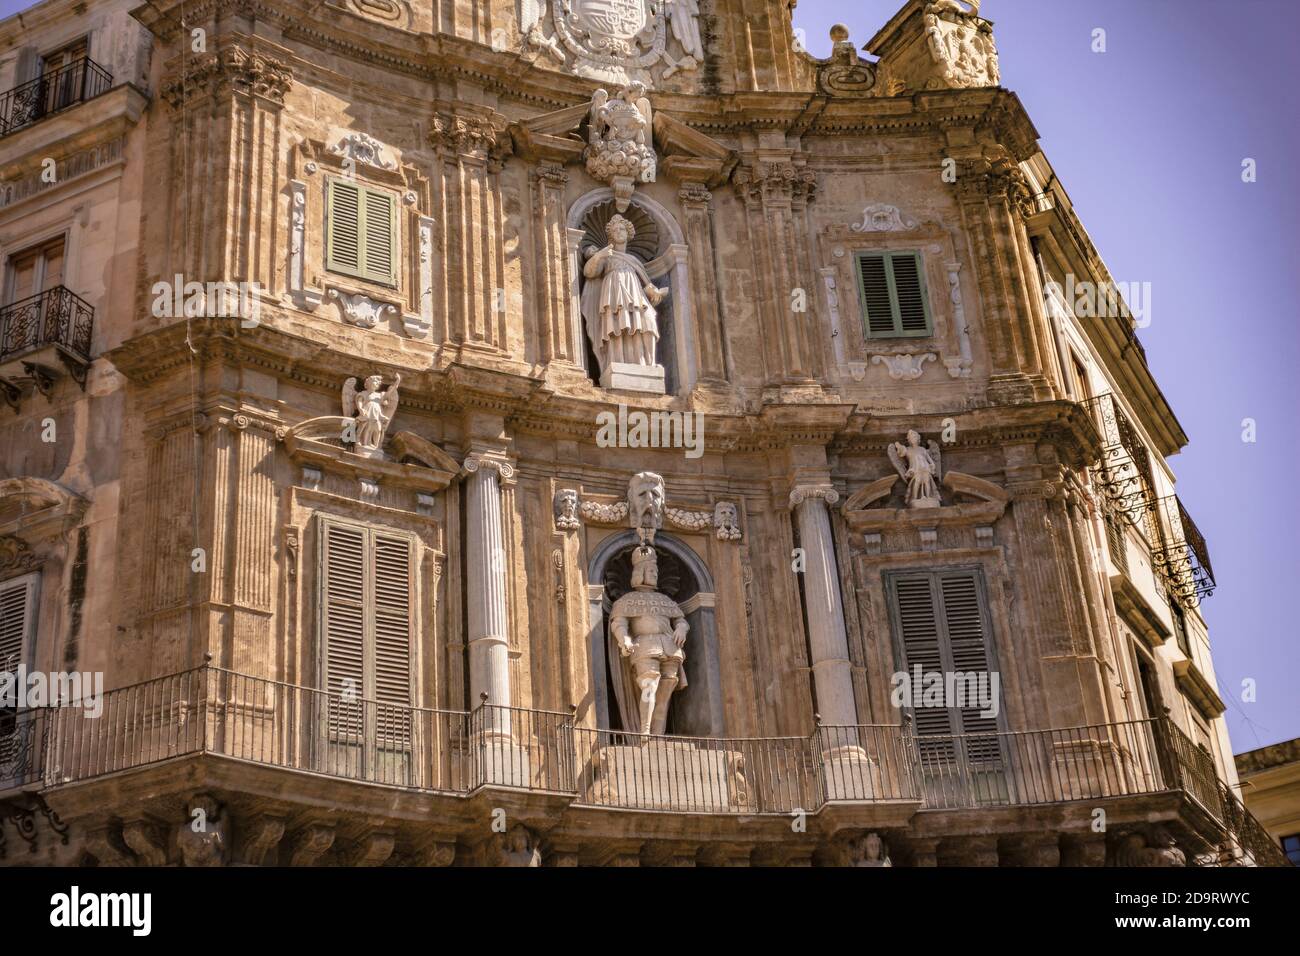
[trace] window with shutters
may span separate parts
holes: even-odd
[[[997,716],[985,716],[976,694],[968,694],[963,701],[946,694],[941,704],[928,706],[915,680],[918,667],[922,675],[972,675],[985,678],[987,691],[1001,690],[992,685],[991,633],[981,573],[974,569],[897,572],[885,577],[899,668],[912,680],[912,715],[922,770],[931,786],[940,789],[944,800],[984,802],[1005,797],[1004,760]],[[957,681],[958,686],[974,689],[974,681]]]
[[[39,574],[32,573],[0,583],[0,671],[15,672],[19,664],[32,665],[31,657],[36,630],[37,603],[39,584]]]
[[[393,193],[366,186],[352,179],[332,178],[328,180],[326,220],[326,268],[331,271],[389,286],[397,285],[397,203]]]
[[[924,278],[923,261],[920,252],[862,252],[857,255],[858,280],[867,338],[923,337],[932,335],[932,322]]]
[[[410,746],[412,653],[414,622],[413,538],[401,533],[322,517],[319,538],[319,611],[323,684],[326,693],[325,720],[331,761],[346,760],[352,768],[392,775],[395,755],[404,755]]]

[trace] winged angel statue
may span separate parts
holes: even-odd
[[[941,450],[938,442],[930,440],[927,447],[923,446],[920,434],[914,430],[908,430],[906,444],[899,442],[891,443],[888,448],[888,457],[901,477],[907,482],[906,500],[910,508],[921,508],[938,507],[941,503],[938,485],[941,475]]]
[[[372,458],[382,457],[381,448],[387,428],[395,414],[399,399],[398,390],[401,378],[400,373],[395,375],[394,382],[385,390],[381,391],[382,379],[379,375],[368,376],[364,381],[364,387],[358,391],[356,377],[347,379],[342,389],[342,406],[344,417],[355,420],[351,429],[344,428],[344,437],[354,437],[355,450],[359,454]]]

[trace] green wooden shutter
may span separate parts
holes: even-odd
[[[410,735],[409,708],[411,701],[410,678],[412,607],[411,549],[409,539],[377,532],[374,536],[373,565],[374,583],[374,698],[379,705],[378,728],[380,739],[387,744],[406,744]]]
[[[329,183],[327,218],[326,266],[329,270],[388,285],[396,284],[396,203],[393,195],[385,191],[372,189],[349,180],[331,179]]]
[[[366,189],[363,193],[364,210],[363,229],[364,241],[363,248],[364,262],[363,271],[364,277],[380,283],[392,284],[394,280],[395,220],[393,197],[387,193]]]
[[[352,275],[359,275],[362,267],[361,224],[362,190],[356,183],[336,179],[329,181],[327,220],[327,269]]]
[[[861,300],[865,318],[867,337],[872,338],[929,336],[932,326],[921,256],[916,252],[860,253],[857,259]]]
[[[943,672],[944,659],[941,647],[942,639],[934,591],[934,580],[930,574],[891,578],[892,600],[897,621],[902,655],[901,667],[912,680],[919,665],[922,673]],[[913,684],[912,691],[916,698],[911,709],[916,735],[921,736],[943,736],[958,732],[951,720],[951,713],[945,708],[917,706],[922,688]],[[955,752],[952,740],[923,743],[923,753],[928,757],[952,758]]]
[[[985,616],[978,581],[971,571],[941,574],[939,581],[947,640],[953,671],[988,675],[990,671],[984,620]],[[985,736],[967,738],[967,756],[974,761],[996,761],[1000,759],[1000,742],[996,736],[998,729],[996,717],[982,715],[978,705],[961,708],[954,712],[963,733]]]
[[[31,574],[0,583],[0,670],[14,672],[21,663],[30,664],[31,641],[35,631],[37,575]]]

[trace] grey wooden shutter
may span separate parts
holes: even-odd
[[[408,539],[376,532],[374,536],[374,698],[379,706],[379,734],[388,743],[404,744],[409,738],[410,677],[412,610],[411,546]]]
[[[322,527],[322,634],[324,641],[325,688],[330,702],[328,719],[331,736],[358,736],[362,734],[364,717],[362,699],[366,697],[365,665],[366,657],[366,537],[364,529],[326,521]]]
[[[913,679],[918,664],[923,674],[963,672],[989,675],[987,617],[977,571],[910,572],[889,576],[889,590],[897,630],[902,669]],[[966,754],[971,759],[998,759],[997,718],[981,716],[978,704],[965,707],[913,707],[912,713],[918,737],[954,734],[989,734],[988,738],[968,738]],[[952,756],[954,752],[950,742],[933,741],[922,743],[922,754]],[[914,703],[919,706],[921,689],[913,685]]]
[[[920,253],[910,252],[875,252],[858,254],[860,291],[868,338],[930,336],[932,327]]]
[[[14,672],[21,663],[29,663],[30,640],[35,630],[36,600],[36,575],[26,575],[0,584],[0,670]]]

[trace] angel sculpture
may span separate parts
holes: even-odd
[[[399,399],[398,389],[401,377],[398,372],[392,385],[381,392],[382,378],[377,375],[368,376],[364,381],[364,388],[357,390],[357,378],[349,378],[344,384],[342,392],[342,404],[344,417],[349,419],[350,428],[344,427],[345,440],[351,436],[356,453],[372,458],[382,458],[381,446],[388,426],[395,414]]]
[[[923,508],[938,507],[941,503],[938,485],[941,474],[941,453],[939,444],[932,439],[928,444],[928,448],[922,445],[920,433],[909,429],[906,445],[895,441],[888,448],[889,459],[901,477],[907,482],[906,500],[910,508]]]
[[[626,211],[636,183],[648,183],[656,181],[657,159],[653,144],[653,112],[642,82],[632,82],[622,88],[612,98],[604,88],[594,92],[588,113],[588,146],[586,152],[586,166],[593,178],[608,183],[614,188],[618,211]]]

